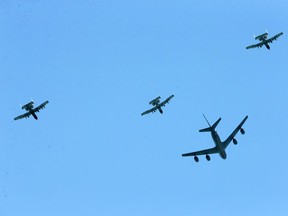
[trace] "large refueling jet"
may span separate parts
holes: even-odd
[[[158,110],[162,115],[163,113],[162,107],[165,106],[166,103],[170,103],[169,102],[174,96],[175,95],[171,95],[171,96],[167,98],[167,99],[160,103],[161,96],[160,98],[160,96],[156,98],[149,102],[150,105],[154,106],[154,107],[142,113],[141,115],[144,115],[152,112],[156,112]]]
[[[14,118],[14,120],[16,120],[24,118],[29,118],[31,114],[37,121],[38,118],[36,114],[35,113],[40,111],[41,109],[45,108],[45,107],[49,102],[50,101],[46,101],[37,107],[36,108],[32,108],[34,107],[34,102],[32,101],[28,103],[23,106],[22,105],[22,109],[25,109],[27,112],[26,113],[21,115]]]
[[[260,42],[261,43],[254,44],[247,47],[245,48],[247,49],[259,47],[257,48],[261,48],[264,44],[266,48],[270,50],[270,48],[269,43],[273,43],[274,40],[278,40],[276,39],[279,38],[282,34],[283,36],[283,32],[279,33],[272,37],[268,39],[267,40],[268,34],[267,30],[265,33],[255,37],[254,35],[255,40],[259,40]]]
[[[212,126],[211,126],[204,114],[203,115],[204,117],[209,126],[210,127],[199,130],[199,132],[210,132],[213,140],[216,146],[212,148],[194,152],[182,154],[183,157],[190,156],[194,156],[194,160],[199,163],[199,158],[196,156],[201,155],[206,155],[206,159],[210,162],[210,158],[209,154],[213,154],[217,153],[219,154],[221,158],[226,159],[227,157],[225,150],[232,140],[235,145],[239,142],[234,138],[240,129],[241,134],[245,134],[245,132],[243,128],[242,127],[246,120],[247,120],[248,116],[245,117],[242,121],[231,134],[223,143],[215,129],[216,129],[217,126],[221,119],[220,117]]]

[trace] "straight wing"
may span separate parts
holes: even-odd
[[[256,47],[260,48],[265,44],[263,42],[259,42],[261,43],[254,44],[246,47],[246,49],[256,48]]]
[[[21,115],[14,118],[14,120],[18,120],[24,118],[29,118],[30,115],[32,115],[28,112],[26,113]]]
[[[169,97],[158,105],[160,105],[160,107],[165,106],[166,103],[170,103],[168,102],[175,96],[173,95],[172,95]]]
[[[267,39],[268,43],[272,43],[275,39],[276,41],[278,37],[279,38],[282,34],[283,36],[283,32],[280,33],[274,36],[269,39]]]
[[[45,107],[49,102],[50,101],[45,101],[45,102],[38,106],[39,107],[34,108],[35,113],[36,112],[39,112],[40,110],[45,108]]]
[[[157,107],[154,107],[146,111],[141,114],[142,116],[150,113],[153,112],[157,111]]]
[[[226,148],[230,143],[242,127],[245,122],[248,118],[248,116],[246,116],[236,128],[231,134],[223,143],[224,148]]]
[[[214,148],[207,149],[199,151],[197,151],[189,153],[182,154],[183,157],[190,156],[204,155],[217,153],[220,151],[216,148],[218,147],[214,147]]]

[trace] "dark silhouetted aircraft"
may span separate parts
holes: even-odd
[[[196,156],[201,155],[206,155],[206,159],[210,162],[210,158],[209,154],[213,154],[217,153],[219,154],[221,158],[226,159],[227,157],[225,150],[232,140],[235,145],[239,142],[234,138],[240,129],[241,134],[245,134],[245,132],[243,128],[242,127],[246,120],[247,120],[248,116],[245,117],[242,121],[231,134],[223,143],[215,129],[220,121],[222,119],[220,118],[211,126],[206,118],[204,114],[203,115],[209,126],[208,128],[202,129],[198,131],[201,132],[210,132],[213,140],[216,146],[212,148],[199,151],[192,152],[190,153],[182,154],[183,157],[190,156],[194,156],[194,160],[199,163],[199,158]]]
[[[22,109],[25,109],[27,112],[26,113],[21,115],[14,118],[14,120],[16,120],[24,118],[29,118],[31,114],[37,121],[38,118],[36,114],[35,113],[40,111],[41,109],[45,108],[45,107],[49,102],[50,101],[46,101],[37,107],[36,108],[32,108],[34,107],[34,102],[32,101],[26,104],[27,105],[22,106]]]
[[[171,95],[171,96],[167,98],[167,99],[160,103],[161,96],[160,98],[160,96],[156,98],[149,102],[150,105],[154,106],[154,107],[142,113],[141,115],[144,115],[149,113],[154,112],[158,110],[159,110],[159,111],[162,115],[163,113],[162,107],[165,106],[166,103],[170,103],[169,102],[174,96],[175,95]]]
[[[246,49],[255,48],[257,47],[260,48],[264,45],[266,46],[266,48],[270,50],[270,48],[269,43],[273,43],[274,40],[278,40],[276,39],[279,38],[282,34],[283,36],[283,32],[280,33],[268,39],[267,40],[268,34],[267,30],[266,33],[262,34],[253,38],[255,38],[255,40],[259,40],[260,42],[261,43],[254,44],[247,47],[246,48]]]

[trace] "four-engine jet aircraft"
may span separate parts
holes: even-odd
[[[167,99],[160,103],[161,96],[160,98],[160,96],[156,98],[149,102],[150,105],[154,106],[154,107],[142,113],[141,115],[144,115],[149,113],[154,112],[158,110],[159,110],[160,113],[163,114],[163,111],[161,107],[165,106],[166,103],[170,103],[169,102],[174,96],[175,95],[171,95],[171,96],[167,98]]]
[[[220,118],[211,126],[206,118],[204,114],[203,115],[209,126],[210,127],[199,130],[199,132],[210,132],[213,140],[215,144],[215,147],[213,148],[203,150],[184,154],[182,154],[183,157],[190,156],[194,156],[194,160],[199,163],[199,158],[196,156],[201,155],[206,155],[206,159],[210,162],[210,158],[209,154],[213,154],[217,153],[219,154],[221,158],[226,159],[227,157],[225,150],[232,140],[235,145],[237,144],[237,140],[234,138],[240,129],[241,134],[245,134],[245,132],[242,126],[245,122],[247,120],[248,116],[245,117],[242,121],[231,134],[223,143],[215,129],[220,121],[222,119]]]
[[[36,114],[35,113],[40,111],[41,109],[45,108],[45,107],[49,102],[50,101],[46,101],[37,107],[36,108],[32,108],[34,107],[34,102],[32,101],[26,104],[27,105],[22,106],[22,109],[25,109],[27,112],[26,113],[14,118],[14,120],[16,120],[24,118],[29,118],[31,114],[37,121],[38,118]]]
[[[262,42],[255,44],[254,44],[247,47],[245,48],[247,49],[259,47],[261,48],[264,44],[266,47],[266,48],[270,50],[270,48],[269,43],[273,43],[274,40],[278,40],[276,39],[279,38],[282,34],[283,36],[283,32],[279,33],[276,35],[268,39],[267,40],[268,34],[267,30],[266,33],[260,35],[256,37],[255,36],[255,40],[258,40]]]

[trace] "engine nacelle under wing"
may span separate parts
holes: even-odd
[[[266,33],[259,35],[255,37],[255,40],[259,40],[262,41],[267,39],[268,35],[267,31]]]
[[[22,109],[25,109],[27,111],[33,108],[35,106],[33,104],[35,103],[32,101],[22,106]]]
[[[155,105],[159,103],[161,98],[160,96],[159,96],[148,103],[151,105]]]

